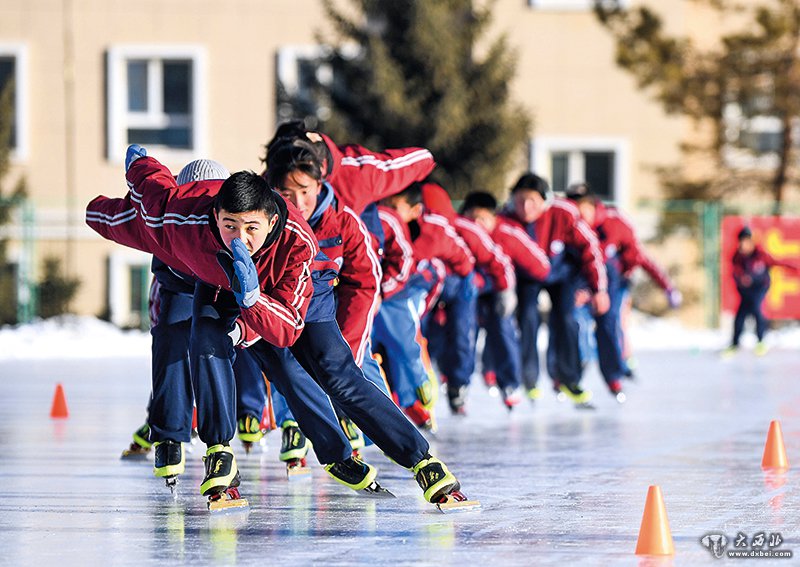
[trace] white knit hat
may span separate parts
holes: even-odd
[[[216,161],[208,159],[197,159],[184,166],[176,177],[177,184],[180,185],[197,181],[215,179],[226,179],[231,175],[226,167]]]

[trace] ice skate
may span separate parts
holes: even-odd
[[[246,454],[249,454],[255,445],[262,444],[265,439],[265,432],[261,426],[261,421],[251,415],[247,415],[237,421],[237,434],[242,443]]]
[[[295,421],[285,421],[282,425],[282,443],[279,456],[280,460],[286,463],[287,471],[287,477],[291,480],[295,478],[305,477],[312,472],[306,463],[306,457],[311,444],[302,432]]]
[[[627,399],[626,395],[623,390],[621,380],[617,379],[611,381],[607,384],[610,392],[615,398],[618,403],[623,404]]]
[[[181,443],[169,440],[161,442],[156,442],[154,448],[155,455],[154,470],[154,476],[165,479],[165,484],[171,491],[174,494],[177,483],[177,476],[184,472],[185,464],[185,459]]]
[[[456,386],[448,384],[447,391],[449,405],[453,415],[466,415],[465,404],[466,404],[467,386]]]
[[[573,385],[559,384],[559,392],[574,403],[577,409],[595,409],[595,406],[591,404],[592,392],[588,390],[584,390],[577,384]]]
[[[425,408],[419,400],[415,400],[412,406],[403,408],[404,412],[413,423],[423,430],[435,433],[436,429],[435,423],[432,412]]]
[[[418,484],[423,489],[425,499],[436,505],[439,510],[446,513],[457,510],[463,511],[481,507],[479,502],[470,500],[460,492],[460,485],[457,479],[447,468],[443,462],[428,454],[411,469],[414,474]]]
[[[724,360],[729,360],[735,356],[738,352],[738,345],[731,345],[726,348],[720,353],[720,357]]]
[[[340,425],[354,452],[365,447],[365,442],[363,434],[353,422],[347,417],[341,417],[339,420]]]
[[[353,456],[349,458],[329,465],[325,465],[324,469],[336,481],[360,493],[371,496],[393,498],[394,494],[379,485],[376,480],[377,472],[376,468],[357,457]]]
[[[205,476],[200,487],[200,493],[208,497],[208,507],[210,511],[218,511],[230,509],[239,509],[248,507],[248,501],[239,495],[238,487],[240,483],[240,477],[233,451],[228,445],[218,444],[208,448],[204,458],[205,468]]]
[[[502,390],[502,396],[504,404],[507,409],[511,410],[522,401],[522,396],[520,387],[508,386]]]
[[[144,460],[150,452],[152,444],[149,440],[149,436],[150,430],[149,425],[146,423],[133,433],[133,440],[129,447],[122,452],[121,459],[130,460]]]
[[[769,352],[769,348],[765,342],[759,340],[755,346],[753,351],[756,356],[760,357],[765,355]]]
[[[526,396],[528,400],[532,403],[534,403],[542,397],[542,390],[535,386],[526,390]]]

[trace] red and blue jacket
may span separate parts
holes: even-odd
[[[413,249],[411,243],[411,238],[408,226],[393,209],[383,206],[378,206],[379,217],[385,237],[381,264],[383,273],[381,284],[381,291],[384,299],[388,299],[403,289],[406,283],[414,271],[415,266]]]
[[[506,220],[525,231],[547,254],[551,265],[551,271],[545,283],[561,282],[572,275],[572,266],[579,266],[592,292],[607,291],[607,275],[601,250],[596,236],[590,227],[581,219],[577,207],[565,199],[555,197],[548,207],[537,220],[531,223],[524,223],[517,218],[512,209],[503,213]]]
[[[528,280],[545,281],[550,273],[550,262],[548,257],[538,244],[516,223],[498,215],[495,227],[490,236],[511,260],[516,270]]]
[[[178,186],[171,172],[151,156],[135,160],[126,175],[130,192],[123,198],[97,197],[87,205],[86,223],[104,238],[152,254],[171,267],[221,290],[231,290],[228,277],[218,261],[218,255],[231,257],[217,230],[213,212],[213,201],[223,181],[219,180],[200,181]],[[313,291],[312,270],[329,266],[316,266],[319,247],[311,229],[296,209],[282,198],[278,198],[279,220],[263,247],[251,257],[258,271],[261,295],[256,304],[240,311],[244,341],[251,343],[261,337],[277,347],[290,346],[296,341],[304,327],[304,319]]]
[[[466,244],[475,260],[476,280],[476,285],[481,292],[492,291],[500,291],[516,286],[516,279],[511,261],[495,243],[485,230],[474,222],[459,215],[455,212],[449,195],[444,188],[434,183],[427,182],[422,185],[422,193],[424,206],[429,211],[445,217],[453,226],[458,234]]]
[[[363,362],[372,327],[372,323],[380,302],[380,288],[382,275],[379,257],[373,245],[371,236],[365,225],[353,209],[343,204],[328,183],[324,182],[317,206],[308,221],[314,232],[323,253],[338,266],[336,289],[337,305],[336,318],[344,337],[350,346],[356,363],[360,366]]]
[[[756,244],[753,251],[746,255],[737,249],[732,258],[732,272],[737,288],[755,290],[768,288],[771,283],[769,269],[776,266],[798,271],[798,267],[790,263],[776,259]]]
[[[645,270],[662,289],[666,290],[674,288],[667,275],[643,249],[635,234],[634,228],[629,220],[616,208],[597,201],[595,211],[594,229],[598,237],[605,259],[615,267],[621,275],[627,278],[637,266]]]

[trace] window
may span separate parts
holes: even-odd
[[[723,157],[729,167],[741,169],[754,168],[776,168],[779,159],[778,155],[783,145],[782,121],[776,116],[769,115],[771,100],[754,100],[749,108],[744,109],[737,103],[727,103],[723,111],[724,131],[726,144],[723,150]],[[800,122],[796,118],[793,123],[792,136],[794,145],[798,145]]]
[[[330,110],[319,90],[320,85],[328,87],[334,84],[335,79],[332,67],[326,60],[330,54],[330,48],[320,45],[311,46],[294,46],[284,47],[279,50],[277,57],[277,122],[280,123],[293,118],[310,118],[308,122],[312,128],[314,119],[325,121],[330,117]],[[342,51],[345,57],[351,58],[357,56],[358,50],[355,46],[345,46]]]
[[[203,50],[197,47],[161,48],[150,46],[126,46],[109,49],[107,61],[108,85],[108,158],[115,161],[123,160],[125,149],[131,142],[157,148],[162,152],[171,153],[170,157],[187,161],[206,153],[205,113],[205,59]]]
[[[27,51],[25,47],[20,45],[0,44],[0,93],[7,87],[11,89],[11,100],[13,121],[11,125],[11,140],[12,158],[19,160],[27,157],[27,79],[26,75],[27,67]]]
[[[580,181],[588,182],[596,194],[605,200],[623,202],[628,193],[627,173],[629,169],[628,143],[622,139],[582,138],[558,138],[542,137],[533,140],[531,160],[535,172],[549,179],[554,191],[563,192],[572,183]]]
[[[114,252],[109,256],[108,273],[108,301],[109,313],[111,322],[121,327],[136,327],[144,329],[149,328],[149,309],[148,305],[150,282],[152,277],[150,271],[151,255],[131,250],[120,250]]]

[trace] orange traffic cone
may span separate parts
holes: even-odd
[[[51,418],[68,418],[68,410],[64,392],[62,385],[58,382],[56,389],[51,408],[50,414]]]
[[[662,494],[659,486],[651,485],[648,492],[635,553],[639,555],[674,555],[674,547],[665,506],[663,500]]]
[[[193,407],[192,425],[192,429],[196,430],[198,426],[197,408]]]
[[[789,469],[789,465],[786,453],[780,424],[777,420],[773,420],[770,424],[765,447],[762,459],[762,469],[778,472],[784,472]]]

